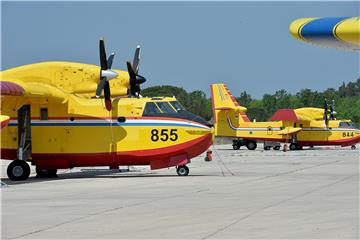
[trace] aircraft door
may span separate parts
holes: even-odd
[[[23,105],[18,111],[18,159],[27,161],[30,157],[32,152],[31,139],[31,106],[29,105]]]

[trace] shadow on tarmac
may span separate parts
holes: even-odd
[[[59,173],[57,177],[47,178],[41,178],[34,176],[30,177],[24,181],[13,181],[7,178],[2,178],[1,181],[9,186],[14,185],[25,184],[38,183],[43,182],[56,181],[70,179],[100,179],[113,178],[111,179],[117,178],[121,179],[122,178],[168,178],[170,177],[183,178],[175,173],[175,174],[160,175],[155,173],[148,172],[150,173],[145,173],[133,174],[133,173],[137,171],[123,172],[115,171],[117,172],[108,171],[101,171],[89,171],[81,172],[63,173]],[[187,177],[212,176],[214,175],[193,174],[186,176]],[[126,174],[128,175],[119,175],[119,173]],[[130,176],[129,173],[132,173]]]

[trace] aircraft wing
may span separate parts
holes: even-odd
[[[270,120],[273,121],[287,121],[291,122],[306,121],[310,122],[316,120],[321,119],[323,118],[324,110],[320,108],[300,108],[296,109],[280,109],[276,112],[274,114],[271,118]]]
[[[9,104],[8,100],[12,101],[8,98],[20,98],[24,103],[34,101],[41,101],[50,102],[65,103],[68,99],[68,95],[63,92],[59,89],[55,87],[48,84],[36,82],[25,82],[18,80],[13,80],[9,81],[0,81],[1,96],[1,100],[2,104]],[[10,119],[10,117],[5,115],[0,115],[1,125],[1,129],[7,126]]]
[[[1,80],[0,85],[2,101],[6,101],[6,97],[16,97],[30,99],[42,99],[46,101],[50,101],[64,103],[68,100],[68,95],[62,91],[58,88],[48,84],[39,82],[25,82],[18,80],[5,81]]]

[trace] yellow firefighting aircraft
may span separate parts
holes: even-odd
[[[285,142],[290,143],[290,150],[302,149],[303,146],[327,145],[355,146],[356,143],[360,142],[360,130],[349,120],[336,120],[335,117],[334,105],[330,106],[325,102],[325,109],[315,108],[283,109],[277,111],[273,116],[269,122],[251,122],[245,113],[247,109],[239,105],[237,101],[229,91],[225,84],[211,84],[213,116],[215,131],[215,136],[224,136],[237,138],[233,143],[234,150],[239,149],[241,145],[246,145],[249,150],[254,150],[257,146],[256,141],[260,140],[264,141]]]
[[[14,160],[8,165],[7,174],[11,180],[26,180],[31,172],[27,161],[36,166],[36,171],[39,177],[50,177],[56,175],[57,170],[82,166],[108,166],[115,169],[122,165],[150,165],[152,169],[176,167],[178,175],[185,176],[189,173],[188,164],[192,158],[207,150],[212,143],[212,131],[205,120],[185,110],[175,97],[166,97],[149,98],[140,96],[140,85],[146,79],[138,74],[140,55],[140,47],[136,49],[133,63],[127,62],[128,72],[111,69],[114,53],[107,60],[103,38],[100,39],[99,50],[101,67],[82,63],[64,62],[48,62],[26,65],[1,72],[1,158]]]

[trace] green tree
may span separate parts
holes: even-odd
[[[249,106],[249,105],[252,101],[251,95],[249,94],[245,91],[244,91],[242,92],[241,92],[239,97],[237,98],[236,98],[238,102],[241,106],[245,106],[245,107]]]

